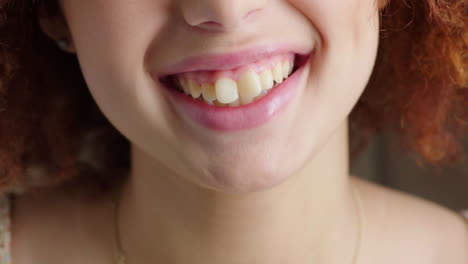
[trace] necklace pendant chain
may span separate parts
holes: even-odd
[[[364,225],[363,220],[364,222],[363,208],[362,201],[358,191],[352,185],[352,194],[354,202],[357,208],[358,226],[356,243],[353,256],[352,257],[352,264],[357,264],[358,259],[361,247]],[[115,238],[117,246],[117,250],[115,258],[115,264],[127,264],[125,253],[122,249],[120,234],[118,224],[118,213],[120,202],[119,198],[112,201],[114,216]]]

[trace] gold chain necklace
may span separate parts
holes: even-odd
[[[358,221],[358,232],[357,236],[352,260],[351,264],[356,264],[358,260],[360,250],[362,241],[362,235],[364,226],[363,225],[363,207],[361,198],[357,190],[352,186],[352,192],[353,200],[357,209]],[[116,198],[112,202],[114,215],[115,241],[116,245],[115,260],[115,264],[127,264],[125,254],[122,247],[118,222],[118,216],[120,201],[120,199]],[[121,196],[119,191],[118,197]]]

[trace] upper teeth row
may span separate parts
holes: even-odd
[[[254,70],[249,70],[240,75],[237,81],[227,77],[221,77],[214,82],[214,84],[208,83],[199,84],[193,80],[189,79],[181,78],[178,79],[180,86],[186,94],[190,94],[195,99],[199,98],[202,99],[209,104],[217,104],[235,106],[247,104],[260,97],[266,94],[269,90],[273,88],[275,83],[279,84],[290,75],[293,69],[293,62],[289,61],[279,62],[272,69],[268,69],[260,73],[256,73]]]

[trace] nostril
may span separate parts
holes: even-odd
[[[219,23],[214,21],[205,21],[207,22],[203,22],[198,25],[197,26],[197,27],[209,30],[221,30],[223,28],[222,24]]]
[[[256,14],[264,8],[264,0],[260,2],[256,1],[207,1],[200,1],[193,0],[189,1],[184,1],[184,5],[181,5],[181,12],[187,24],[194,28],[217,31],[223,31],[227,32],[236,30],[246,19],[251,19]]]
[[[213,21],[209,21],[201,23],[201,25],[210,26],[221,26],[221,24],[217,22]]]

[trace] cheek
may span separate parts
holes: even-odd
[[[73,37],[82,72],[92,96],[103,113],[119,131],[134,142],[148,142],[150,137],[156,141],[146,144],[156,146],[160,149],[171,148],[165,142],[174,142],[173,129],[169,126],[166,102],[155,87],[145,68],[145,59],[150,46],[167,24],[169,6],[164,5],[167,1],[140,0],[136,1],[120,0],[68,0],[64,5],[65,14]]]
[[[320,33],[323,39],[324,49],[328,46],[342,45],[346,44],[348,46],[353,45],[353,48],[360,46],[361,42],[369,40],[369,34],[374,35],[379,26],[378,21],[377,10],[374,3],[375,0],[351,0],[345,1],[331,0],[327,1],[309,0],[290,0],[291,4],[295,6],[300,11],[311,21]]]
[[[340,80],[346,79],[346,87],[353,88],[360,90],[364,88],[373,68],[377,51],[379,26],[378,11],[373,0],[351,0],[345,1],[331,0],[327,1],[311,0],[291,0],[291,3],[307,17],[317,29],[322,39],[320,50],[317,61],[320,65],[317,65],[315,75],[319,79],[315,81],[327,83],[328,90],[334,90],[329,86],[338,87],[343,87],[343,83],[340,83]],[[336,85],[330,85],[332,81]],[[342,90],[339,92],[346,92]]]
[[[349,0],[345,1],[331,0],[326,1],[314,0],[290,0],[292,4],[307,17],[316,28],[321,38],[321,46],[317,52],[312,65],[309,83],[311,89],[307,89],[307,99],[310,103],[309,110],[321,126],[333,129],[346,118],[366,86],[373,69],[377,52],[379,26],[377,9],[374,4],[374,0]]]
[[[98,104],[104,113],[108,112],[113,114],[108,118],[129,117],[129,113],[121,113],[123,102],[130,107],[136,107],[142,103],[150,103],[154,106],[162,102],[148,102],[149,98],[157,101],[157,97],[139,94],[140,90],[135,87],[149,86],[149,78],[145,76],[144,62],[148,48],[152,40],[165,26],[168,15],[169,1],[160,0],[156,1],[146,0],[137,1],[119,0],[65,0],[62,5],[70,28],[80,65],[88,86]]]
[[[144,63],[145,54],[154,36],[164,27],[168,16],[167,7],[162,3],[168,1],[154,1],[146,0],[138,1],[116,0],[87,0],[73,1],[69,0],[63,5],[76,48],[78,57],[85,72],[101,72],[103,77],[107,78],[120,77],[130,77],[142,67]],[[106,71],[113,74],[105,74]]]

